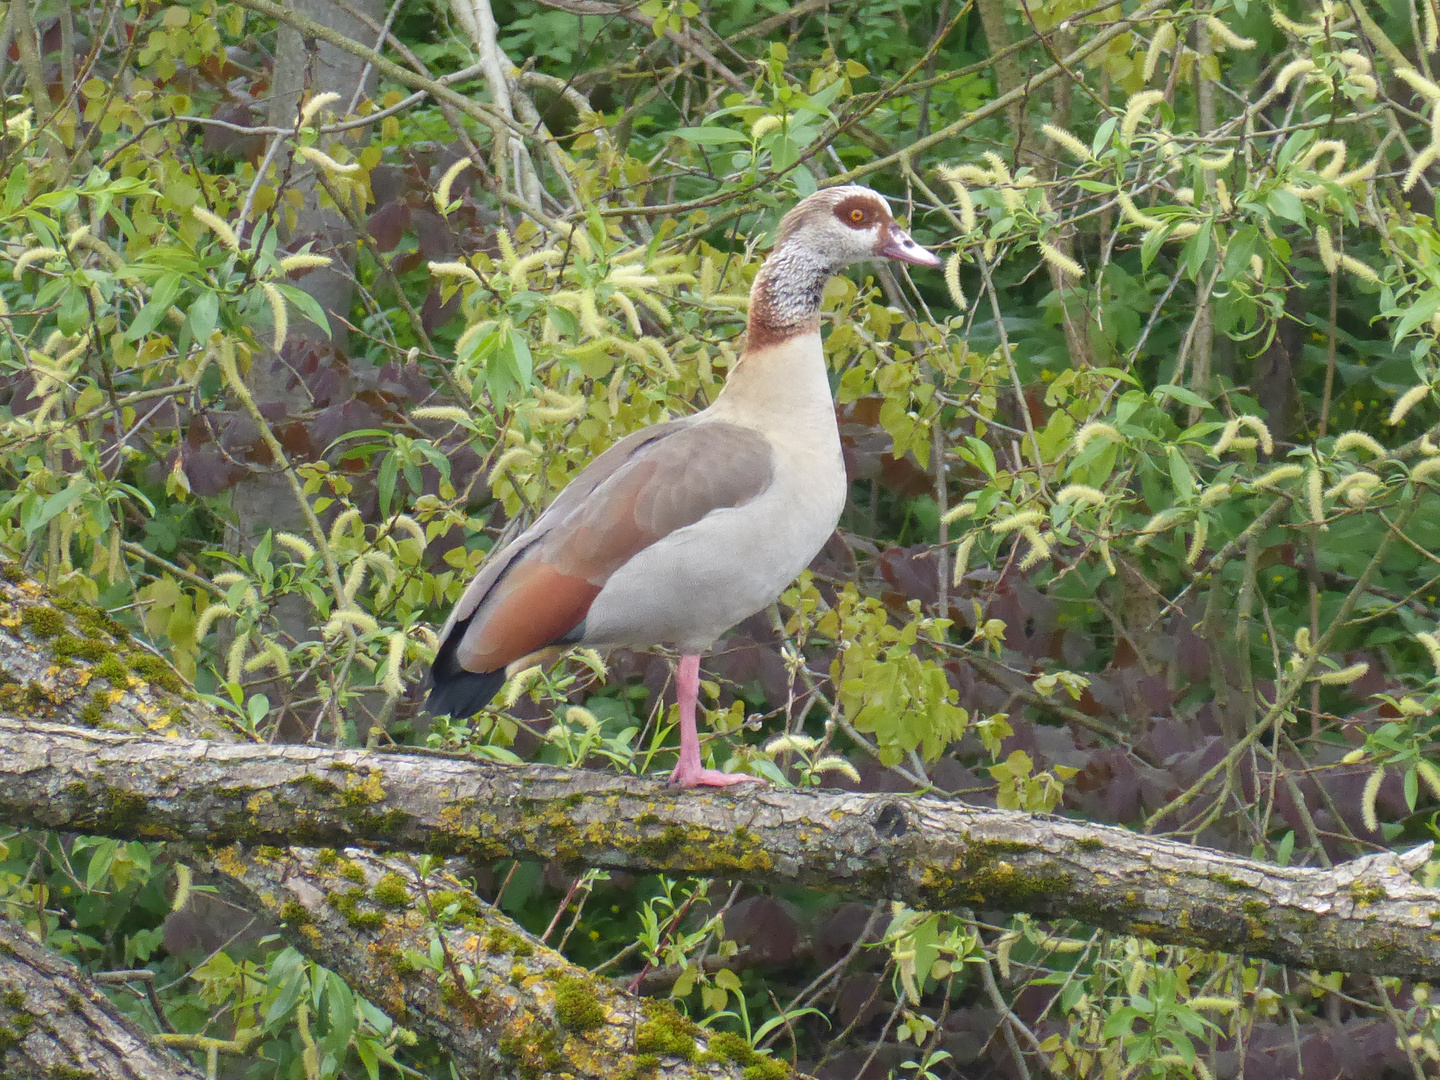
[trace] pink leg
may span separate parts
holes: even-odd
[[[681,743],[679,760],[670,778],[670,784],[686,788],[698,786],[726,786],[750,782],[764,783],[759,778],[741,774],[731,774],[716,770],[702,768],[696,720],[696,706],[699,689],[699,655],[683,655],[679,662],[677,672],[677,698],[680,715],[680,735]]]

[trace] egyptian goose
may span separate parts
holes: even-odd
[[[897,225],[884,198],[862,186],[837,186],[808,196],[782,219],[776,245],[752,285],[745,348],[714,403],[697,414],[644,428],[620,440],[585,468],[524,533],[489,558],[448,617],[433,666],[427,710],[464,718],[482,709],[511,672],[536,661],[537,655],[567,645],[648,647],[667,643],[681,652],[677,676],[681,747],[671,782],[682,787],[731,785],[756,778],[702,768],[695,718],[700,655],[731,627],[770,604],[819,552],[839,521],[848,487],[820,332],[819,308],[824,285],[842,266],[870,258],[887,258],[929,268],[941,263]]]

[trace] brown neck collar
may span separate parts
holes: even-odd
[[[780,246],[767,258],[751,288],[745,351],[750,352],[772,347],[797,336],[819,332],[819,309],[824,287],[835,271],[829,262],[805,245],[791,241]]]

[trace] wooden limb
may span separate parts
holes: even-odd
[[[1430,844],[1400,855],[1385,851],[1332,868],[1281,867],[1112,827],[919,797],[783,790],[674,792],[655,780],[541,766],[505,766],[427,754],[339,751],[315,746],[268,746],[94,731],[4,720],[0,722],[0,819],[17,826],[208,843],[347,845],[464,856],[480,861],[529,856],[570,865],[678,873],[808,887],[939,910],[968,905],[1084,922],[1120,933],[1254,956],[1300,967],[1425,978],[1440,977],[1440,946],[1431,929],[1440,918],[1440,892],[1421,888],[1409,875],[1428,858]]]
[[[737,1080],[759,1059],[733,1040],[715,1039],[662,1002],[638,999],[572,964],[495,909],[476,899],[456,878],[437,868],[422,878],[410,862],[353,849],[342,852],[296,848],[282,854],[224,849],[214,857],[215,880],[232,901],[284,921],[286,935],[296,948],[342,976],[388,1012],[438,1042],[463,1074],[485,1076],[566,1075],[585,1080],[644,1075],[678,1079],[696,1077]]]
[[[0,917],[0,1046],[0,1075],[10,1080],[37,1080],[54,1077],[84,1077],[99,1080],[201,1080],[202,1074],[176,1053],[156,1045],[104,995],[93,980],[67,959],[46,948],[21,927]]]

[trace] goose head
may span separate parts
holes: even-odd
[[[922,267],[940,267],[941,261],[936,255],[921,247],[896,222],[887,201],[875,191],[859,185],[842,185],[816,192],[803,200],[782,219],[775,249],[800,247],[817,256],[832,271],[852,263],[877,258],[886,258]]]

